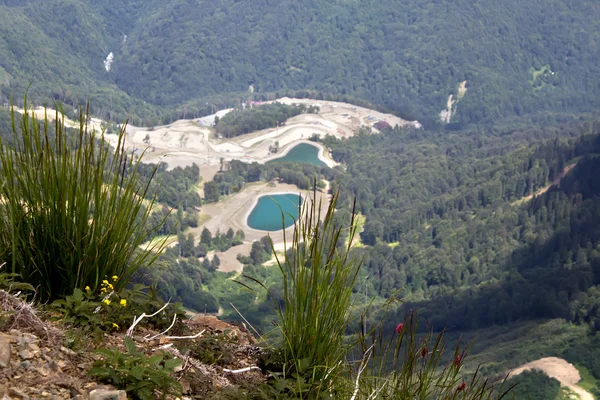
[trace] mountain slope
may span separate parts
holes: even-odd
[[[416,0],[365,2],[262,1],[256,2],[226,0],[193,2],[178,0],[156,9],[145,24],[137,25],[116,64],[116,82],[130,93],[160,104],[171,104],[214,93],[246,91],[251,84],[256,91],[267,92],[289,89],[314,89],[326,92],[349,94],[434,119],[445,105],[449,94],[457,95],[459,82],[467,81],[467,95],[457,107],[456,121],[469,122],[534,111],[540,109],[584,109],[583,98],[597,105],[598,79],[599,8],[591,2],[580,0],[573,2],[555,1],[497,2],[487,0],[475,3],[465,1],[435,2]]]
[[[33,80],[40,93],[57,96],[58,89],[86,96],[96,93],[105,112],[116,110],[115,104],[142,114],[148,106],[134,98],[168,110],[201,98],[201,105],[220,94],[237,97],[253,90],[255,95],[304,89],[365,99],[431,124],[435,122],[453,94],[453,127],[544,110],[587,111],[600,106],[600,6],[588,0],[480,1],[474,4],[465,0],[448,1],[398,0],[347,2],[290,1],[174,0],[169,2],[109,0],[60,0],[19,2],[2,0],[0,8],[3,29],[0,41],[0,66],[22,87]],[[112,71],[105,73],[102,63],[110,50],[116,55]],[[457,86],[464,82],[467,90],[462,98]]]
[[[27,2],[0,1],[0,103],[7,102],[10,95],[19,103],[28,87],[30,97],[39,103],[58,100],[66,104],[76,106],[92,100],[94,114],[108,118],[122,120],[130,112],[134,111],[136,115],[142,117],[156,114],[156,110],[139,100],[132,98],[113,84],[104,66],[104,61],[108,54],[114,41],[112,33],[107,31],[108,26],[100,13],[84,2],[77,0],[55,0],[45,1],[31,0]],[[70,108],[66,107],[66,112],[71,112]]]

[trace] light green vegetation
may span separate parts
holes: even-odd
[[[555,77],[556,73],[552,71],[552,70],[549,64],[546,64],[538,70],[533,67],[529,68],[529,73],[532,79],[528,81],[533,88],[534,92],[538,92],[547,87],[550,87],[554,85],[556,81]]]
[[[544,74],[549,73],[551,73],[551,68],[549,64],[547,64],[543,66],[538,70],[537,70],[533,67],[530,68],[530,73],[532,77],[532,78],[531,82],[534,83],[538,78]]]
[[[598,382],[587,368],[577,364],[575,366],[579,372],[581,377],[581,381],[577,383],[578,386],[589,392],[591,392],[598,389]]]
[[[202,213],[200,213],[198,219],[198,225],[202,225],[209,221],[212,217],[210,214]]]
[[[567,388],[565,387],[561,387],[557,396],[555,400],[572,400],[579,399],[579,397],[573,392]]]
[[[11,77],[5,69],[0,66],[0,86],[4,85],[8,85],[10,83],[10,79]]]
[[[361,213],[357,212],[355,216],[356,229],[357,233],[359,233],[363,231],[365,223],[366,223],[366,216],[362,215]],[[353,238],[353,242],[352,247],[355,248],[359,248],[363,247],[363,245],[358,235],[357,235]],[[345,245],[347,246],[349,242],[350,238],[348,234],[345,237]]]
[[[507,370],[537,359],[550,356],[563,357],[563,352],[569,348],[571,343],[586,342],[587,330],[584,326],[579,326],[560,319],[555,319],[543,322],[535,321],[508,324],[470,331],[454,332],[450,330],[447,334],[448,340],[457,340],[460,336],[466,341],[471,343],[470,354],[471,354],[467,368],[472,371],[481,363],[481,371],[486,375],[503,375]],[[577,360],[566,360],[573,362]]]

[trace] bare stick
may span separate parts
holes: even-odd
[[[252,366],[248,367],[236,370],[225,369],[224,367],[223,372],[234,374],[237,374],[250,371],[253,370],[260,370],[260,367],[256,366]]]
[[[194,339],[199,337],[207,330],[202,330],[202,331],[194,335],[188,336],[167,336],[164,338],[172,340],[191,339]]]
[[[153,351],[164,350],[173,346],[173,343],[170,343],[166,344],[157,348],[152,350]]]
[[[361,362],[361,366],[359,368],[355,383],[355,389],[352,396],[350,400],[355,400],[357,395],[359,391],[359,381],[362,374],[364,370],[367,366],[372,353],[372,350],[374,346],[374,344],[369,347],[365,353]]]
[[[155,316],[164,310],[170,303],[168,301],[163,307],[154,313],[150,315],[145,315],[147,314],[143,313],[138,317],[134,317],[134,319],[133,323],[127,331],[126,336],[131,337],[133,333],[135,326],[145,318],[149,318]]]
[[[176,321],[177,317],[177,314],[175,314],[172,322],[170,326],[164,331],[151,337],[148,335],[145,336],[145,340],[149,341],[154,339],[158,337],[159,336],[166,334],[174,325]]]

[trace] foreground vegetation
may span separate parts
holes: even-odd
[[[176,353],[148,356],[137,348],[130,336],[143,314],[153,317],[151,325],[160,330],[173,321],[163,333],[181,326],[174,323],[182,318],[181,308],[167,306],[150,288],[132,284],[138,273],[151,268],[157,254],[138,246],[144,236],[149,213],[143,209],[143,198],[137,185],[138,173],[120,147],[113,154],[82,125],[78,134],[70,137],[58,122],[54,137],[49,137],[47,120],[40,127],[34,118],[24,115],[19,128],[14,124],[15,141],[21,152],[11,148],[4,149],[2,184],[6,200],[1,216],[11,237],[2,242],[0,249],[15,274],[2,273],[3,288],[8,289],[13,278],[22,280],[31,290],[41,277],[55,283],[62,291],[50,285],[34,294],[36,300],[55,300],[50,306],[77,340],[69,345],[85,347],[88,340],[100,340],[112,331],[124,331],[129,321],[133,320],[124,340],[125,353],[118,349],[99,349],[100,358],[90,371],[91,375],[128,391],[132,397],[144,399],[182,393],[182,386],[171,376],[181,362]],[[475,373],[470,380],[460,373],[467,353],[457,345],[449,365],[442,367],[441,358],[444,349],[441,337],[417,339],[413,315],[396,326],[389,347],[382,347],[370,338],[369,331],[360,333],[358,341],[348,341],[346,334],[350,325],[353,286],[361,264],[350,257],[349,246],[339,247],[345,241],[341,235],[346,229],[334,215],[335,196],[325,216],[319,215],[316,206],[307,205],[284,258],[277,262],[284,282],[284,296],[273,304],[279,315],[278,336],[269,352],[281,355],[280,361],[270,362],[268,383],[263,387],[237,389],[257,398],[268,389],[271,398],[370,398],[384,395],[389,398],[462,398],[469,399],[496,398],[494,387]],[[44,267],[44,252],[19,248],[24,256],[18,257],[9,251],[37,232],[47,229],[47,220],[56,221],[56,237],[36,237],[34,249],[77,244],[81,239],[94,242],[95,232],[102,232],[102,237],[114,238],[112,247],[124,251],[109,261],[101,251],[71,251],[68,262],[57,257],[53,266]],[[111,234],[112,220],[102,218],[104,205],[117,211],[127,206],[135,215],[134,232],[124,237]],[[65,191],[74,193],[70,203],[54,200],[51,208],[42,197],[27,197],[30,193],[42,192],[53,200],[52,187],[42,185],[57,174],[62,177]],[[79,221],[68,212],[79,199],[78,189],[86,189],[95,195],[84,210],[78,232],[65,221]],[[3,309],[0,320],[2,326],[19,317],[10,310]],[[10,173],[21,167],[30,175],[18,176]],[[254,278],[254,287],[269,290],[265,284]],[[351,237],[356,230],[353,218],[350,223]],[[45,169],[33,168],[41,162],[46,162]],[[29,230],[20,229],[23,225],[33,227]],[[102,249],[102,241],[96,248]]]

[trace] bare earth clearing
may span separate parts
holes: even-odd
[[[265,182],[248,184],[244,190],[217,203],[210,203],[202,206],[200,215],[209,215],[211,218],[197,228],[188,230],[198,237],[205,226],[214,234],[219,230],[224,233],[230,227],[236,232],[239,228],[245,232],[245,241],[243,245],[233,247],[225,252],[216,252],[221,262],[219,270],[226,272],[241,271],[242,265],[237,259],[237,254],[249,255],[252,243],[269,234],[277,250],[283,248],[284,240],[284,232],[287,243],[291,240],[293,232],[293,226],[283,230],[271,232],[256,230],[249,227],[246,223],[248,216],[261,195],[281,193],[294,193],[299,194],[305,199],[310,199],[312,193],[300,190],[297,186],[281,183],[271,186]],[[322,212],[324,213],[328,204],[327,194],[317,191],[317,202],[321,202]]]
[[[573,164],[566,166],[561,173],[557,174],[552,184],[546,186],[538,190],[533,194],[524,197],[511,203],[511,205],[518,205],[527,202],[533,198],[545,193],[553,186],[559,184],[561,180],[577,163],[573,163]]]
[[[579,372],[574,366],[566,361],[566,360],[555,357],[546,357],[523,365],[510,371],[509,372],[512,377],[525,371],[534,369],[542,371],[550,377],[558,380],[562,386],[566,387],[570,390],[578,395],[581,400],[594,400],[594,397],[588,392],[576,385],[581,379]]]
[[[200,167],[201,183],[198,191],[203,197],[203,185],[217,174],[222,161],[237,160],[262,163],[283,156],[296,144],[307,141],[313,135],[322,136],[330,135],[340,138],[350,138],[362,127],[370,128],[374,132],[379,132],[373,125],[383,120],[391,126],[409,126],[421,128],[419,121],[406,121],[396,116],[345,103],[307,99],[282,98],[274,101],[290,105],[295,104],[317,105],[320,111],[316,114],[302,114],[289,119],[284,126],[267,129],[228,139],[216,137],[213,126],[216,117],[222,118],[232,109],[222,110],[212,115],[192,120],[180,120],[168,125],[149,128],[136,127],[131,125],[126,126],[126,148],[139,154],[144,153],[143,161],[150,163],[165,161],[170,169],[196,164]],[[220,271],[241,271],[242,266],[236,258],[238,253],[248,255],[253,241],[258,240],[268,233],[249,228],[246,223],[248,215],[261,195],[267,193],[300,193],[296,186],[284,184],[269,185],[265,183],[255,183],[246,186],[241,192],[230,196],[216,204],[202,205],[200,216],[200,227],[188,230],[198,237],[205,226],[214,234],[219,230],[224,233],[230,227],[235,231],[240,229],[245,232],[246,240],[243,245],[236,246],[223,253],[216,253],[221,260]],[[319,158],[331,168],[336,165],[325,148],[320,143],[309,142],[319,148]],[[278,251],[283,249],[284,235],[283,231],[269,233]],[[103,121],[91,118],[89,126],[101,132]],[[105,133],[105,140],[115,145],[119,137],[114,133]],[[325,208],[328,203],[326,194],[320,192],[317,196]],[[281,150],[273,155],[269,149],[277,141]],[[38,118],[43,118],[45,111],[42,107],[33,110]],[[65,126],[76,127],[79,123],[65,118]],[[48,109],[48,119],[55,119],[55,111]],[[289,227],[285,233],[290,239],[294,228]],[[302,197],[308,198],[305,192]]]
[[[369,127],[376,133],[374,126],[378,121],[384,121],[391,125],[422,127],[418,121],[409,122],[390,114],[386,114],[345,103],[302,99],[281,98],[275,101],[287,104],[298,104],[317,105],[320,109],[319,114],[302,114],[288,120],[284,126],[255,132],[229,139],[220,139],[215,136],[212,127],[216,116],[222,117],[228,113],[231,109],[219,111],[215,114],[194,120],[179,120],[169,125],[151,128],[143,128],[132,126],[127,126],[127,146],[132,149],[148,149],[144,158],[146,162],[155,162],[161,159],[169,164],[169,168],[194,164],[200,165],[204,179],[203,166],[219,166],[221,157],[226,161],[235,159],[247,162],[263,162],[274,157],[269,151],[269,147],[277,142],[283,151],[300,141],[315,135],[321,136],[330,135],[342,138],[352,137],[362,127]],[[321,159],[330,166],[334,165],[326,150],[322,152]],[[109,140],[116,141],[116,135],[106,135]]]

